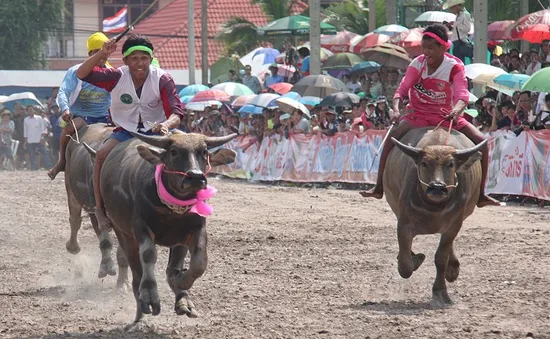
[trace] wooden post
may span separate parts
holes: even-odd
[[[196,80],[195,79],[196,64],[195,43],[194,15],[194,0],[188,0],[188,49],[188,53],[189,61],[188,59],[189,71],[189,84],[195,84]]]
[[[209,80],[208,73],[208,28],[207,24],[208,20],[207,11],[207,0],[201,0],[201,61],[202,59],[201,68],[201,83],[204,85],[208,84]]]
[[[397,22],[397,1],[395,0],[387,0],[386,3],[387,3],[386,8],[386,24],[396,24]]]
[[[369,31],[371,32],[375,30],[376,28],[376,1],[374,0],[370,0],[368,1],[369,17],[368,15]]]
[[[487,36],[488,14],[488,0],[475,0],[474,3],[473,13],[474,21],[474,59],[475,63],[480,63],[487,64]],[[478,85],[474,85],[473,91],[475,95],[479,97],[483,94],[483,86]]]
[[[320,0],[309,0],[310,18],[310,75],[317,75],[321,74],[321,62],[320,53],[321,49],[320,42]]]
[[[522,17],[529,14],[529,1],[527,0],[520,0],[520,16],[518,17]],[[525,40],[521,40],[520,49],[521,47],[520,53],[523,53],[528,51],[529,46],[529,42]]]

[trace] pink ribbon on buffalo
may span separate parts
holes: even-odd
[[[165,165],[163,164],[156,165],[155,176],[155,180],[157,185],[157,189],[160,199],[166,204],[181,207],[191,206],[189,213],[199,214],[202,217],[206,217],[211,215],[213,211],[213,207],[207,204],[205,201],[213,197],[217,192],[215,188],[211,186],[207,186],[207,188],[198,191],[195,198],[187,200],[181,200],[171,195],[166,189],[161,179],[161,175]]]

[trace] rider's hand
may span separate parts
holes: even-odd
[[[108,41],[104,43],[102,49],[101,47],[101,52],[107,57],[109,57],[111,53],[112,53],[117,50],[117,45],[116,38],[113,38]]]
[[[158,123],[160,124],[156,124],[152,129],[153,132],[155,133],[159,133],[162,135],[167,135],[171,132],[170,131],[168,127],[165,123]]]
[[[71,118],[72,120],[72,114],[69,109],[65,110],[62,114],[61,118],[66,122],[68,122]]]
[[[447,121],[448,120],[454,120],[455,124],[457,122],[459,117],[461,116],[461,112],[454,109],[446,116]]]

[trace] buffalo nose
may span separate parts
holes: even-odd
[[[444,183],[440,182],[431,182],[428,187],[426,192],[429,194],[437,195],[441,195],[449,193],[448,192],[447,186]]]
[[[195,185],[200,185],[203,189],[207,184],[207,180],[205,175],[202,171],[198,170],[190,170],[186,172],[188,181]]]

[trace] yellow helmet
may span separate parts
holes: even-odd
[[[89,53],[93,50],[97,50],[101,49],[104,43],[105,42],[109,40],[109,39],[104,33],[100,32],[96,32],[89,37],[87,41],[87,45],[88,53]]]

